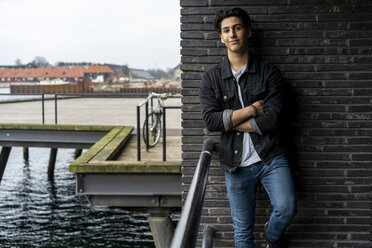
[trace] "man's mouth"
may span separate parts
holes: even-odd
[[[238,40],[232,40],[228,43],[233,44],[237,44],[238,42]]]

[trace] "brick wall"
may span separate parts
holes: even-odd
[[[212,27],[213,15],[217,9],[240,6],[249,12],[254,21],[251,47],[255,54],[278,66],[286,79],[286,83],[291,93],[292,106],[288,125],[290,146],[292,153],[292,165],[295,176],[299,208],[297,216],[287,232],[288,247],[372,247],[371,234],[372,118],[372,0],[248,0],[244,1],[200,0],[181,0],[181,35],[183,116],[183,198],[185,199],[198,157],[203,139],[209,135],[218,142],[217,134],[207,134],[201,118],[198,95],[198,88],[203,71],[217,64],[225,54],[225,49]],[[200,231],[208,224],[216,229],[214,247],[233,247],[233,230],[229,206],[224,183],[224,175],[216,162],[211,168],[202,217]],[[262,226],[268,219],[270,211],[268,198],[261,186],[257,198],[257,206],[256,231],[257,247],[263,247]]]

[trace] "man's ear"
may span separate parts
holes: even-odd
[[[251,33],[251,28],[247,28],[247,34],[248,38],[252,38],[251,37],[252,31]]]

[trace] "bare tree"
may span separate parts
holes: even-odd
[[[51,66],[47,60],[43,57],[39,56],[36,56],[31,63],[37,67],[49,67]]]
[[[22,65],[22,63],[20,59],[18,57],[15,61],[15,65],[18,66]]]

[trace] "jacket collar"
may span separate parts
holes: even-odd
[[[226,56],[221,63],[221,67],[222,77],[224,79],[228,78],[233,77],[230,64],[228,57],[229,56]],[[246,69],[245,72],[252,73],[254,73],[256,70],[256,59],[252,53],[250,51],[249,53],[248,64]]]

